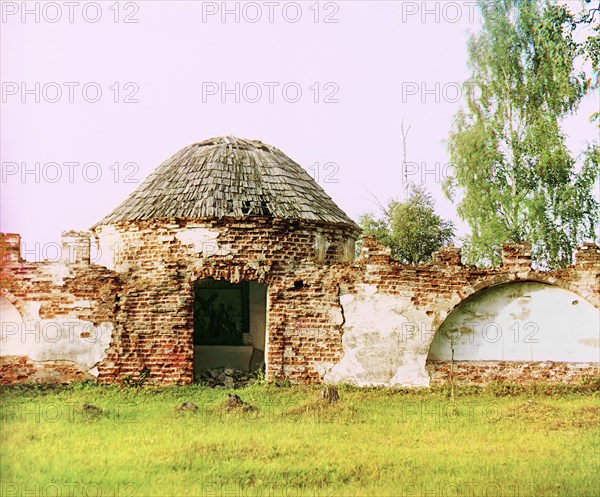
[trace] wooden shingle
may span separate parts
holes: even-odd
[[[303,168],[278,149],[257,140],[242,139],[230,136],[214,138],[190,145],[181,150],[158,166],[138,188],[122,203],[93,227],[129,221],[172,218],[241,217],[264,216],[276,218],[312,220],[333,223],[343,223],[358,228],[354,222],[343,212]]]

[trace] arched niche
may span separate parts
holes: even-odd
[[[555,286],[535,281],[520,281],[493,286],[479,291],[463,301],[454,308],[436,332],[428,354],[428,361],[450,361],[453,353],[454,361],[545,361],[568,362],[599,362],[599,351],[600,315],[597,308],[571,291]]]

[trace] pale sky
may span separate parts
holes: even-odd
[[[466,47],[469,32],[478,31],[480,24],[474,1],[441,1],[236,2],[156,1],[126,2],[26,2],[2,2],[0,49],[2,92],[1,130],[1,231],[21,234],[33,260],[43,258],[43,243],[58,242],[62,230],[89,228],[118,205],[160,163],[185,146],[215,136],[230,135],[259,140],[278,147],[312,174],[339,206],[353,218],[376,208],[371,193],[383,201],[402,194],[401,175],[402,149],[400,125],[410,126],[407,161],[421,164],[411,180],[425,183],[436,199],[438,213],[456,222],[464,235],[465,227],[457,220],[454,206],[441,195],[440,181],[449,160],[444,143],[459,105],[458,85],[468,77]],[[599,105],[598,93],[588,96],[579,114],[568,122],[569,146],[580,151],[585,141],[598,140],[598,130],[587,118]],[[576,8],[582,1],[568,2]]]

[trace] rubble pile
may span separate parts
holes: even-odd
[[[241,388],[256,382],[256,375],[253,373],[248,371],[240,370],[229,367],[220,368],[208,369],[200,373],[196,380],[200,385],[209,386],[213,388]]]

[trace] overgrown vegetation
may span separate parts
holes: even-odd
[[[405,202],[394,199],[389,200],[386,206],[382,206],[382,211],[380,215],[369,213],[362,216],[359,223],[363,230],[362,236],[371,235],[384,245],[390,247],[392,258],[401,262],[410,263],[419,263],[429,261],[433,252],[439,249],[452,241],[454,234],[454,226],[452,222],[441,218],[435,211],[435,204],[432,197],[422,185],[411,185],[408,198]]]
[[[598,379],[574,386],[537,384],[525,386],[497,383],[485,388],[455,386],[453,407],[450,388],[420,389],[359,388],[340,386],[340,400],[329,404],[319,397],[319,387],[256,385],[235,392],[258,410],[227,410],[223,404],[231,391],[195,386],[166,388],[78,385],[68,388],[12,388],[2,391],[0,461],[3,495],[85,495],[153,496],[290,495],[352,496],[449,495],[572,496],[595,495],[600,481],[598,463],[600,399]],[[185,401],[198,405],[197,411],[175,411],[175,407]]]
[[[463,254],[467,263],[499,265],[501,258],[501,245],[505,242],[532,242],[533,259],[542,267],[557,268],[570,264],[577,244],[595,239],[599,205],[592,192],[600,170],[600,150],[597,143],[580,144],[584,151],[579,155],[573,154],[567,146],[563,123],[565,118],[576,113],[584,96],[598,88],[597,77],[595,83],[584,71],[586,59],[595,71],[599,71],[600,15],[576,14],[563,2],[531,0],[479,0],[479,7],[483,20],[482,32],[472,36],[468,45],[471,78],[465,82],[466,108],[458,112],[448,141],[452,173],[444,185],[448,198],[459,200],[457,210],[460,217],[468,222],[472,232],[465,241]]]

